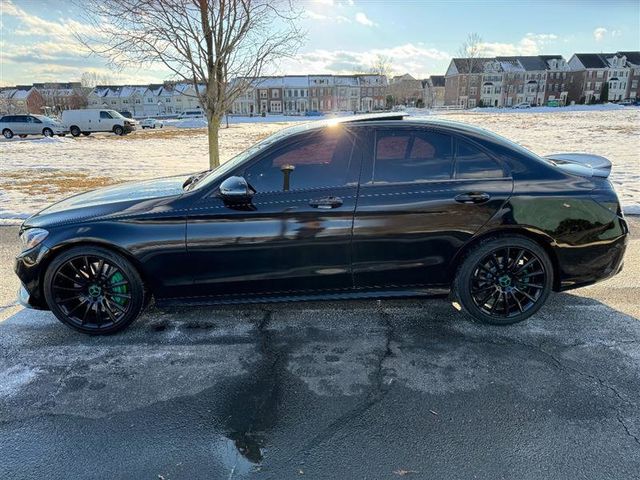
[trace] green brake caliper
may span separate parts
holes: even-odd
[[[128,290],[126,285],[119,285],[115,287],[112,287],[113,295],[113,300],[122,306],[126,303],[126,298],[120,296],[117,294],[126,294]],[[120,272],[116,272],[110,279],[110,283],[113,285],[121,282],[125,280],[123,276]]]

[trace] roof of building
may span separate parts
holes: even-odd
[[[481,57],[476,58],[453,58],[452,60],[459,74],[460,73],[483,73],[485,64],[494,60],[493,58]]]
[[[606,54],[600,53],[576,53],[575,56],[581,63],[584,67],[588,69],[593,68],[608,68],[610,63],[605,59],[612,57],[616,55],[615,53],[610,53]]]
[[[431,80],[431,84],[435,87],[444,87],[445,85],[445,76],[443,75],[432,75],[428,78]]]
[[[625,52],[621,51],[616,53],[619,55],[623,55],[626,56],[628,62],[633,65],[638,66],[640,66],[640,51],[627,51]]]

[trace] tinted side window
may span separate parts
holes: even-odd
[[[13,120],[15,122],[23,123],[27,123],[28,122],[27,118],[29,117],[25,116],[21,115],[22,116],[15,116]]]
[[[105,119],[111,119],[112,117],[109,113],[105,111],[101,111],[100,114],[100,118]]]
[[[489,178],[504,177],[504,171],[498,163],[482,151],[470,143],[463,140],[458,140],[457,145],[457,151],[455,165],[455,179],[470,179]]]
[[[246,169],[244,175],[249,184],[259,192],[285,191],[287,187],[286,182],[288,176],[288,190],[343,186],[347,183],[351,160],[353,145],[353,138],[347,131],[329,131],[306,135],[302,138],[280,149],[268,154],[263,158]]]
[[[383,131],[377,131],[374,173],[374,183],[390,183],[415,182],[450,179],[452,170],[452,137],[442,133],[416,130],[416,131],[401,130],[395,131]]]
[[[42,123],[42,121],[41,120],[37,118],[32,116],[33,117],[29,117],[29,118],[32,124],[33,123]]]
[[[4,116],[0,118],[0,122],[9,122],[11,117],[7,116]]]

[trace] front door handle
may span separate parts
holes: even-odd
[[[343,205],[343,200],[338,197],[331,196],[323,198],[311,200],[309,203],[310,207],[321,209],[331,209],[339,207]]]
[[[491,199],[490,195],[484,192],[468,192],[466,193],[460,194],[455,197],[455,200],[460,203],[471,204],[478,204],[485,203]]]

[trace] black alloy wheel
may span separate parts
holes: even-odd
[[[476,319],[484,323],[499,324],[510,324],[524,320],[538,311],[545,302],[551,290],[553,273],[552,265],[544,249],[530,239],[519,237],[507,237],[491,240],[482,244],[468,255],[458,273],[453,290],[464,308]]]
[[[120,331],[130,324],[140,313],[145,303],[143,286],[139,275],[127,260],[105,249],[89,247],[77,247],[56,258],[49,267],[45,275],[45,296],[49,306],[58,319],[69,326],[85,333],[96,334],[106,334]]]

